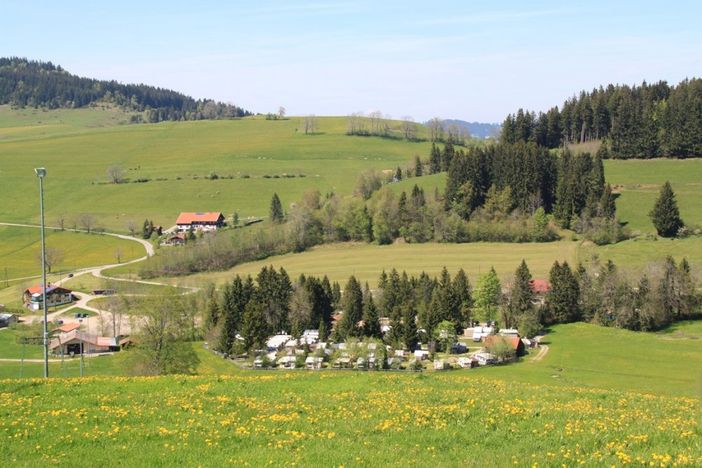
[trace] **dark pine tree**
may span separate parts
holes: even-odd
[[[415,157],[414,172],[414,176],[417,177],[421,177],[423,174],[423,167],[422,162],[419,156],[417,154]]]
[[[441,165],[442,163],[441,152],[434,142],[432,146],[430,154],[429,169],[430,174],[433,174],[441,172]]]
[[[546,305],[548,309],[557,323],[567,323],[580,320],[581,316],[580,309],[580,293],[578,281],[566,261],[561,265],[556,261],[551,269],[549,279],[551,284],[551,288],[547,295]]]
[[[363,316],[362,320],[364,321],[363,332],[364,336],[368,337],[381,338],[382,336],[378,310],[374,302],[373,297],[367,285],[366,286],[366,291],[364,295]]]
[[[611,185],[607,184],[605,188],[599,201],[599,214],[603,217],[611,219],[614,219],[616,212],[615,198],[612,192]]]
[[[470,309],[472,305],[471,288],[468,278],[463,269],[460,269],[454,278],[452,285],[453,293],[458,306],[455,312],[455,315],[452,320],[457,326],[457,332],[462,331],[462,328],[468,324],[470,320]]]
[[[338,325],[337,334],[340,338],[344,339],[350,336],[358,336],[357,323],[363,319],[363,295],[360,284],[354,276],[351,276],[344,289],[342,301],[343,303],[343,315],[341,320]]]
[[[270,212],[270,217],[271,221],[277,224],[283,222],[284,218],[284,214],[281,202],[276,192],[271,199]]]
[[[531,312],[533,308],[534,293],[531,284],[532,276],[524,259],[516,270],[513,286],[510,293],[507,314],[505,314],[505,327],[509,328],[515,325],[525,315]]]
[[[413,350],[416,348],[418,341],[416,319],[416,311],[411,305],[407,305],[403,308],[402,319],[403,324],[402,329],[402,341],[407,350]]]
[[[265,305],[260,302],[253,300],[247,304],[244,312],[241,329],[241,334],[244,339],[244,346],[247,351],[251,351],[263,348],[269,333],[267,326],[265,314]]]
[[[659,235],[663,237],[675,237],[684,224],[681,218],[673,190],[669,182],[667,180],[662,188],[658,199],[649,215]]]

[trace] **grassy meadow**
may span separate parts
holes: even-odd
[[[620,219],[627,222],[632,231],[644,233],[656,233],[648,214],[653,206],[666,179],[670,182],[676,194],[681,216],[687,225],[702,227],[702,172],[702,159],[679,160],[675,159],[654,159],[652,160],[605,160],[605,171],[606,179],[621,196],[617,200],[617,214]]]
[[[125,458],[134,466],[183,464],[200,466],[243,465],[316,465],[334,466],[481,465],[488,459],[495,465],[576,465],[671,464],[696,466],[702,463],[696,400],[568,387],[563,388],[495,381],[469,375],[404,375],[357,373],[312,374],[308,373],[249,374],[244,375],[146,378],[86,378],[82,380],[0,381],[3,438],[0,444],[6,462],[22,465],[42,463],[67,464],[106,464]]]
[[[464,371],[452,371],[447,375],[469,375],[489,379],[552,386],[559,386],[626,391],[669,396],[702,397],[702,347],[698,344],[702,337],[702,321],[688,321],[675,324],[659,332],[636,332],[582,323],[558,325],[551,328],[542,342],[550,347],[542,360],[534,361],[538,350],[533,350],[518,363],[505,366],[496,366]],[[23,326],[0,330],[0,358],[19,359],[23,352],[26,359],[41,358],[42,353],[40,345],[27,345],[24,351],[16,341],[17,336],[38,336],[40,332],[38,325],[34,327]],[[192,344],[200,360],[197,370],[198,374],[247,374],[260,372],[242,370],[234,364],[220,358],[206,350],[201,342]],[[124,359],[129,351],[109,357],[91,358],[92,367],[86,366],[86,376],[114,375],[127,375]],[[67,359],[63,364],[52,362],[52,377],[76,377],[70,363]],[[0,378],[11,378],[20,376],[18,363],[3,362],[0,366]],[[25,363],[24,376],[41,376],[41,363]],[[282,370],[273,373],[288,373]]]
[[[444,266],[454,275],[462,267],[471,278],[486,272],[493,266],[500,275],[506,278],[512,274],[523,257],[527,261],[533,274],[542,277],[546,276],[555,259],[574,262],[577,251],[577,242],[565,242],[517,244],[489,243],[448,244],[436,243],[418,244],[398,243],[382,246],[360,243],[342,243],[318,246],[304,252],[271,257],[264,260],[242,264],[224,272],[194,274],[183,278],[161,278],[160,281],[171,281],[177,284],[189,286],[200,286],[210,282],[218,284],[232,279],[235,274],[256,276],[263,266],[272,265],[277,268],[283,267],[293,279],[302,274],[313,276],[328,276],[331,281],[338,281],[342,284],[353,274],[359,281],[375,285],[382,270],[389,271],[393,268],[416,275],[424,271],[433,276],[438,276]]]
[[[354,137],[346,135],[346,118],[319,118],[319,133],[307,136],[301,130],[301,118],[273,121],[254,118],[230,121],[164,122],[156,124],[102,126],[90,129],[75,122],[49,135],[31,133],[22,139],[0,139],[0,185],[8,188],[3,195],[6,202],[0,208],[0,220],[30,222],[37,220],[35,205],[25,194],[36,192],[36,180],[32,168],[43,165],[49,170],[45,184],[47,217],[49,222],[62,213],[70,218],[82,213],[93,213],[104,228],[125,232],[129,221],[140,223],[146,218],[170,227],[180,211],[221,211],[229,215],[235,211],[241,216],[267,216],[272,193],[278,193],[285,206],[298,200],[304,191],[314,187],[323,192],[351,193],[358,173],[371,168],[386,170],[411,164],[415,155],[427,158],[430,144],[374,137]],[[18,132],[13,116],[30,112],[3,107],[0,111],[0,134]],[[152,180],[147,183],[108,184],[107,168],[119,164],[129,179],[147,178]],[[82,120],[84,113],[93,112],[98,120],[104,119],[102,110],[83,109],[74,114],[67,110],[61,112],[66,120]],[[39,111],[24,118],[28,127],[33,118],[46,119]],[[232,178],[207,179],[211,173]]]
[[[685,257],[692,263],[694,272],[701,274],[702,256],[702,239],[694,237],[680,240],[667,240],[635,239],[613,245],[601,247],[587,242],[565,240],[547,243],[491,243],[485,242],[461,244],[428,243],[422,244],[397,243],[383,246],[360,243],[341,243],[316,246],[304,252],[273,256],[263,260],[242,264],[226,271],[199,273],[183,277],[164,277],[156,280],[182,286],[201,287],[209,283],[220,284],[229,281],[236,275],[251,275],[255,277],[264,266],[272,265],[276,268],[284,268],[293,279],[302,274],[321,277],[327,275],[331,281],[337,281],[343,284],[352,275],[374,287],[382,270],[389,271],[393,268],[415,275],[425,272],[432,276],[438,276],[445,265],[452,275],[462,268],[473,283],[493,266],[503,281],[509,281],[522,259],[526,260],[533,277],[547,278],[554,261],[566,261],[574,267],[579,261],[586,265],[599,264],[611,258],[624,272],[637,274],[645,267],[670,255],[678,261]],[[138,274],[139,264],[107,269],[105,274],[125,277]]]
[[[62,231],[46,230],[46,240],[47,250],[54,249],[60,253],[60,260],[52,267],[52,271],[63,271],[104,264],[117,263],[117,253],[119,252],[122,262],[145,256],[144,248],[135,242],[125,240],[110,236]],[[5,278],[9,279],[41,275],[41,262],[39,258],[41,246],[39,229],[0,225],[0,286],[4,286]]]
[[[134,466],[179,463],[215,466],[229,463],[257,465],[282,464],[363,466],[370,465],[481,465],[486,458],[500,467],[509,464],[551,466],[583,464],[590,466],[636,464],[699,466],[702,462],[700,399],[702,392],[702,321],[678,323],[660,333],[638,333],[584,324],[554,326],[544,341],[550,348],[542,360],[534,360],[535,352],[515,364],[481,369],[422,373],[270,371],[246,371],[208,352],[199,342],[193,344],[200,360],[197,377],[125,377],[128,351],[114,356],[84,359],[84,378],[78,380],[80,361],[76,358],[50,363],[51,380],[16,380],[17,376],[40,377],[40,363],[1,362],[0,367],[0,429],[5,435],[0,442],[3,458],[14,464],[79,463],[89,457],[93,464],[127,457]],[[14,337],[17,330],[1,330],[0,351],[5,356],[20,356]],[[24,357],[37,359],[41,354],[40,346],[28,346]]]
[[[87,132],[97,128],[127,124],[132,114],[114,106],[106,105],[75,109],[60,109],[50,110],[27,107],[22,109],[14,109],[8,105],[0,105],[0,142],[41,138],[45,138],[54,136]]]

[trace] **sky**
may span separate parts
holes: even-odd
[[[125,0],[106,2],[4,0],[0,1],[0,56],[17,56],[52,62],[77,75],[171,88],[198,98],[208,98],[233,103],[257,113],[274,112],[283,105],[289,115],[338,115],[377,111],[394,118],[411,117],[420,122],[436,117],[500,123],[507,114],[521,107],[539,111],[557,105],[581,90],[611,83],[633,84],[663,80],[674,84],[687,77],[702,76],[702,1],[602,1],[574,2],[552,1],[338,1],[305,0],[273,1],[191,1]]]

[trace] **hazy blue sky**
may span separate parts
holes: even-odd
[[[130,82],[141,82],[175,89],[197,97],[209,97],[237,104],[256,112],[275,111],[281,104],[292,114],[342,115],[353,112],[378,110],[395,117],[409,115],[420,121],[434,116],[496,122],[517,108],[546,109],[581,89],[611,82],[631,84],[662,79],[675,83],[686,77],[702,75],[702,1],[593,1],[571,4],[553,1],[350,1],[346,2],[300,1],[126,1],[101,2],[2,0],[0,7],[0,56],[19,56],[52,61],[79,75]]]

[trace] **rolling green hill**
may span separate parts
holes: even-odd
[[[141,223],[145,217],[165,226],[171,226],[180,211],[221,211],[229,215],[235,211],[241,216],[267,216],[271,195],[278,192],[285,206],[298,200],[304,191],[314,187],[323,192],[351,193],[359,173],[370,168],[382,170],[409,165],[416,154],[426,158],[430,144],[375,137],[346,136],[346,118],[319,118],[319,133],[306,136],[301,128],[301,119],[280,120],[246,119],[229,121],[164,122],[159,124],[128,125],[94,128],[87,127],[85,114],[92,111],[98,120],[106,118],[100,109],[61,110],[61,125],[40,124],[41,131],[33,129],[29,122],[34,114],[5,107],[0,110],[0,134],[23,135],[22,139],[0,138],[0,185],[7,187],[0,210],[0,220],[28,222],[37,220],[35,204],[26,194],[36,192],[36,181],[32,168],[39,166],[47,167],[46,192],[47,221],[61,214],[75,216],[80,213],[93,213],[104,228],[125,232],[129,221]],[[120,165],[129,179],[151,179],[148,183],[109,184],[106,170],[113,165]],[[13,112],[24,115],[22,125],[16,126]],[[43,122],[50,120],[38,112],[35,117]],[[207,178],[214,173],[218,175],[217,181]]]
[[[145,256],[144,248],[137,243],[113,237],[72,232],[47,230],[46,241],[47,251],[52,249],[60,253],[51,269],[55,272],[70,270],[86,267],[106,264],[117,263],[117,255],[122,262]],[[6,278],[10,279],[37,275],[41,273],[41,263],[39,259],[40,245],[40,229],[9,226],[0,226],[0,282],[2,287]]]

